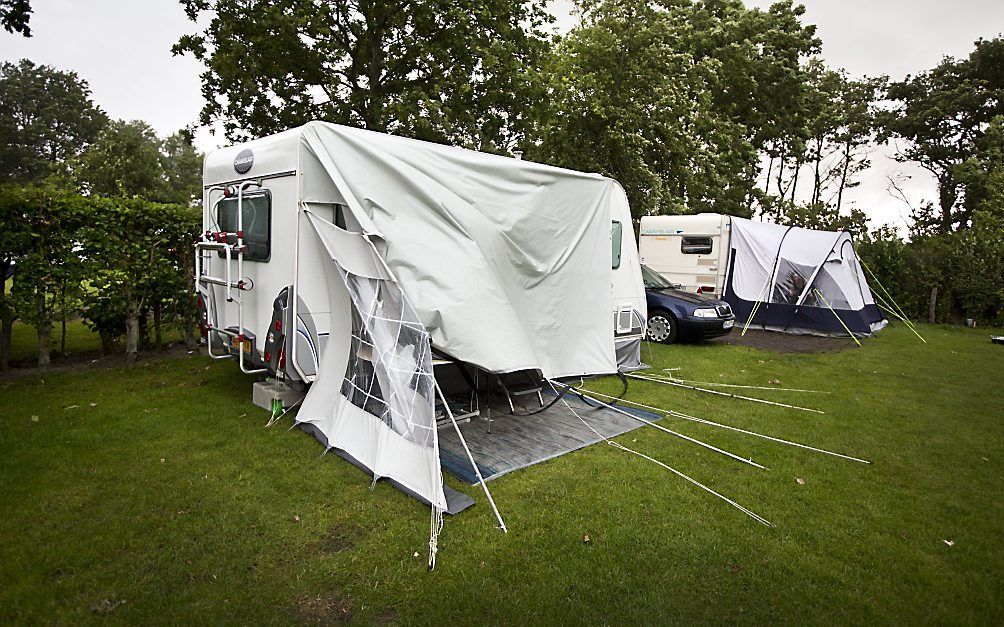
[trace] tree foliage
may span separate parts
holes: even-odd
[[[184,263],[188,256],[184,252],[192,246],[201,227],[201,212],[191,206],[151,203],[139,198],[121,198],[94,198],[92,219],[80,231],[81,246],[89,258],[101,261],[95,265],[91,276],[95,295],[88,302],[95,327],[102,331],[110,321],[122,320],[126,342],[125,350],[127,363],[134,362],[139,349],[139,335],[140,319],[145,307],[188,296],[192,269]]]
[[[191,20],[198,21],[203,13],[213,13],[204,31],[182,37],[173,50],[179,54],[189,53],[207,65],[202,79],[206,105],[202,113],[202,123],[221,123],[229,139],[237,140],[274,133],[316,119],[408,136],[496,151],[510,148],[519,135],[527,83],[527,68],[534,68],[545,44],[540,28],[548,20],[541,0],[336,0],[322,4],[311,0],[180,0]]]
[[[92,102],[88,84],[72,72],[62,71],[24,59],[17,63],[3,63],[0,67],[0,131],[0,179],[4,182],[36,182],[50,175],[65,173],[68,160],[80,154],[95,138],[106,123],[106,115]]]
[[[29,23],[32,11],[29,0],[0,0],[0,24],[8,33],[18,33],[26,37],[31,37],[31,32]]]
[[[937,210],[925,212],[915,217],[923,225],[930,225],[943,233],[968,228],[979,201],[979,194],[974,194],[965,175],[966,164],[979,149],[993,117],[1004,114],[1004,38],[979,40],[968,58],[960,60],[947,57],[933,69],[891,84],[886,95],[896,105],[884,118],[884,137],[901,140],[896,159],[916,163],[930,172],[937,180],[939,193]]]
[[[159,139],[152,127],[141,121],[113,121],[101,132],[93,143],[74,163],[73,173],[77,183],[87,193],[109,196],[139,197],[158,202],[189,204],[201,196],[201,168],[202,156],[193,147],[191,133],[185,130],[178,131],[164,140]]]
[[[59,189],[51,185],[23,187],[5,187],[0,195],[0,204],[5,218],[9,218],[14,236],[3,243],[12,249],[4,252],[16,258],[17,270],[11,290],[10,301],[4,304],[16,311],[19,318],[33,325],[38,332],[38,364],[43,367],[49,363],[51,352],[51,333],[59,306],[59,296],[69,286],[79,286],[85,274],[83,258],[75,235],[91,218],[88,201],[74,193]],[[9,336],[3,339],[9,342]]]
[[[738,0],[694,2],[687,0],[654,3],[629,0],[584,3],[582,23],[564,38],[549,59],[544,73],[548,99],[537,108],[537,142],[529,154],[535,158],[574,168],[598,171],[619,179],[626,189],[635,214],[710,210],[749,216],[758,195],[755,185],[761,152],[790,136],[799,125],[794,105],[803,89],[801,62],[819,47],[812,28],[800,24],[801,8],[782,1],[767,11],[748,9]]]

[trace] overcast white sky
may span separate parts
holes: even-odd
[[[201,66],[189,57],[173,57],[169,50],[179,36],[194,29],[176,0],[33,0],[32,38],[27,39],[0,31],[0,59],[10,61],[25,58],[76,72],[90,84],[94,99],[112,118],[144,119],[163,135],[195,122],[202,105],[199,77]],[[823,41],[823,57],[830,66],[846,68],[853,76],[886,74],[896,78],[934,66],[944,55],[966,56],[978,37],[992,37],[1004,30],[1004,3],[1000,0],[802,0],[807,9],[804,20],[817,25],[817,33]],[[851,202],[865,211],[876,224],[893,223],[902,228],[907,206],[888,194],[886,176],[900,171],[912,177],[907,186],[915,204],[922,198],[935,199],[933,182],[923,171],[892,162],[881,149],[873,157],[874,165],[851,195]],[[563,32],[575,24],[569,0],[553,0],[550,6]],[[197,138],[202,150],[217,147],[223,140],[201,131]],[[770,0],[746,0],[748,6],[768,7]]]

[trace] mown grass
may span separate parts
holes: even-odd
[[[34,328],[17,320],[12,329],[11,354],[11,361],[16,364],[28,366],[33,366],[37,361],[38,349],[37,334]],[[82,320],[74,320],[67,323],[66,351],[68,356],[75,356],[83,354],[96,354],[100,352],[100,339],[98,335],[90,330]],[[53,328],[51,339],[51,346],[54,351],[58,351],[60,346],[61,332],[58,322]]]
[[[425,572],[428,510],[384,483],[370,491],[367,477],[298,431],[262,427],[267,415],[250,404],[250,381],[229,363],[191,357],[146,362],[132,370],[106,369],[0,381],[0,622],[309,622],[320,620],[431,622],[721,622],[737,620],[794,623],[1001,623],[1004,611],[999,573],[1004,565],[1004,434],[1003,347],[990,345],[987,330],[923,326],[926,346],[902,328],[890,328],[858,350],[790,356],[718,344],[644,348],[643,357],[657,368],[681,367],[685,378],[759,384],[776,379],[786,386],[829,390],[826,395],[768,393],[771,398],[825,409],[826,415],[805,414],[632,380],[628,398],[874,460],[870,467],[672,418],[666,425],[770,466],[770,472],[755,470],[647,427],[618,439],[689,474],[767,517],[776,527],[765,527],[651,463],[601,444],[510,475],[489,484],[511,531],[501,535],[478,489],[450,483],[477,498],[477,506],[445,522],[437,569]],[[592,382],[593,387],[617,393],[617,380]]]
[[[54,324],[51,339],[51,346],[53,353],[53,364],[58,365],[68,359],[75,360],[81,357],[94,358],[101,358],[101,344],[99,335],[92,331],[83,320],[75,319],[67,322],[66,355],[59,355],[61,329],[58,322]],[[11,361],[15,366],[33,368],[37,364],[38,346],[36,329],[29,325],[16,320],[12,328]],[[162,335],[163,342],[178,342],[181,338],[181,334],[176,327],[165,326]]]

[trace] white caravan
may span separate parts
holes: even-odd
[[[823,335],[870,335],[887,324],[874,300],[849,234],[784,226],[723,215],[705,213],[693,215],[643,216],[640,225],[639,252],[642,263],[687,290],[718,295],[732,306],[738,324],[776,331]]]
[[[724,289],[725,271],[727,267],[731,225],[730,217],[726,215],[703,213],[693,215],[645,216],[641,218],[639,249],[641,262],[673,283],[681,285],[686,291],[723,295]]]
[[[504,373],[527,372],[550,378],[612,373],[638,366],[647,307],[628,204],[622,188],[610,178],[509,158],[313,121],[302,127],[209,153],[204,162],[204,235],[196,246],[196,285],[211,356],[236,359],[244,372],[267,374],[289,387],[308,388],[296,421],[330,448],[431,504],[435,513],[447,509],[439,462],[435,415],[441,367],[501,380]],[[298,399],[275,388],[255,387],[270,400]]]

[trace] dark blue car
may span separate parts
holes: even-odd
[[[648,315],[647,338],[651,341],[666,343],[672,343],[679,340],[691,340],[708,339],[728,334],[734,326],[735,317],[728,303],[714,297],[683,291],[654,271],[642,264],[642,272],[647,299]]]

